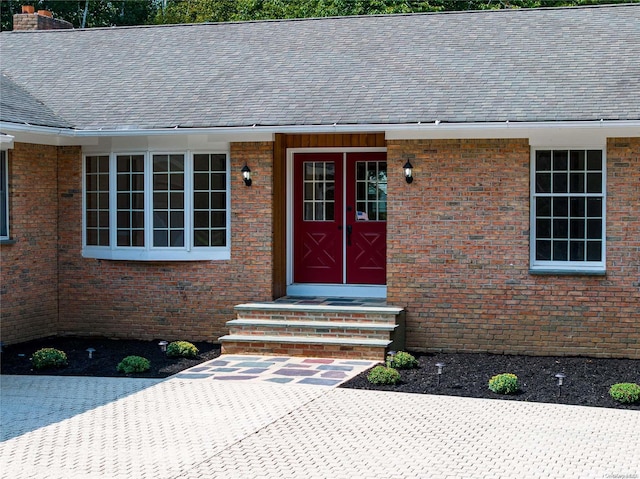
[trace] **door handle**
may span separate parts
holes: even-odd
[[[346,229],[347,235],[347,245],[350,246],[351,246],[351,239],[352,229],[352,225],[347,225]]]

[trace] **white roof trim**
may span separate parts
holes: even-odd
[[[14,138],[14,136],[3,133],[0,133],[0,149],[4,150],[13,148]]]
[[[403,139],[407,136],[420,138],[420,133],[426,133],[431,137],[437,137],[439,133],[447,133],[445,137],[452,138],[451,133],[457,133],[462,137],[478,132],[489,131],[504,131],[521,132],[539,129],[598,129],[602,128],[625,129],[638,129],[632,136],[640,135],[640,120],[601,120],[595,121],[520,122],[454,123],[439,122],[400,124],[351,124],[311,125],[269,126],[217,127],[199,128],[140,128],[132,127],[109,129],[69,129],[0,122],[0,128],[13,132],[36,133],[68,137],[101,137],[154,135],[213,134],[223,135],[257,133],[267,134],[284,133],[343,133],[366,132],[387,132],[387,139]]]

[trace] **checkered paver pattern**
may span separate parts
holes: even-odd
[[[317,358],[226,355],[222,356],[180,373],[174,377],[181,379],[210,379],[224,381],[248,381],[295,385],[312,385],[334,387],[342,383],[377,364],[377,361],[359,360],[348,360]]]
[[[0,445],[0,478],[96,478],[100,479],[139,478],[167,479],[190,478],[416,478],[594,478],[635,477],[640,476],[640,415],[637,411],[492,400],[354,390],[299,385],[291,387],[265,382],[194,380],[175,377],[167,380],[146,380],[115,378],[34,377],[5,376],[1,378],[2,441]]]

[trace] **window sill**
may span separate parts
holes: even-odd
[[[548,276],[552,275],[559,276],[606,276],[606,270],[573,270],[551,269],[530,269],[529,272],[530,275],[544,275]]]
[[[189,252],[181,251],[159,250],[153,251],[137,249],[127,250],[95,249],[90,248],[82,250],[82,256],[85,258],[108,260],[133,261],[150,262],[162,262],[166,261],[177,262],[202,261],[217,261],[230,259],[230,249],[226,248],[222,248],[214,251],[209,250],[205,251],[193,251]]]
[[[5,239],[0,239],[0,245],[11,245],[16,244],[17,241],[15,239],[7,238],[3,238]]]

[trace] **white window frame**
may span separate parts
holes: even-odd
[[[578,146],[567,147],[561,146],[537,146],[531,148],[530,168],[530,273],[551,274],[605,274],[606,270],[606,200],[607,168],[606,148]],[[541,196],[596,197],[602,198],[601,261],[554,261],[536,259],[536,198]],[[541,151],[572,151],[580,151],[598,150],[602,152],[602,194],[588,193],[558,193],[536,194],[536,152]]]
[[[226,260],[230,259],[231,247],[231,186],[230,155],[228,151],[202,151],[198,150],[178,151],[157,150],[151,151],[126,151],[91,153],[83,154],[82,175],[83,188],[82,219],[82,257],[111,260],[152,261],[193,261]],[[193,225],[194,219],[193,196],[193,160],[195,154],[216,154],[225,155],[226,161],[225,171],[226,175],[226,246],[193,247]],[[185,161],[184,181],[185,241],[183,247],[153,247],[153,155],[171,155],[173,154],[184,155]],[[117,223],[116,158],[123,155],[144,155],[144,225],[145,247],[117,247]],[[86,157],[109,156],[109,246],[87,245],[86,232]]]
[[[8,163],[8,152],[5,150],[0,150],[0,167],[2,171],[1,179],[2,183],[1,187],[2,203],[0,206],[3,210],[2,213],[3,219],[2,217],[3,224],[1,228],[5,230],[5,234],[0,234],[0,240],[10,240],[9,207],[9,185],[8,178],[9,174]]]

